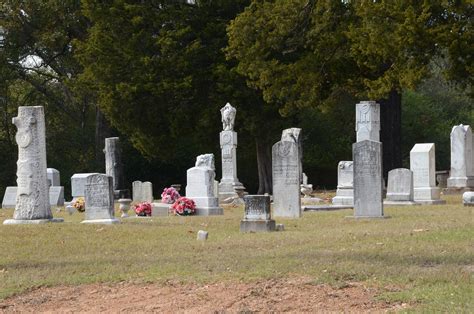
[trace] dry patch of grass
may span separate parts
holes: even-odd
[[[66,218],[63,224],[0,226],[0,299],[41,286],[77,285],[81,284],[127,282],[133,284],[175,282],[199,284],[226,282],[252,283],[261,280],[310,278],[315,285],[328,284],[334,287],[342,287],[357,282],[378,290],[376,296],[380,301],[408,303],[416,309],[448,311],[474,311],[472,302],[473,288],[473,207],[462,207],[459,196],[445,196],[449,204],[438,206],[388,207],[384,211],[392,218],[381,220],[356,220],[344,218],[351,214],[350,210],[326,212],[308,212],[299,220],[277,219],[277,223],[284,223],[286,231],[263,234],[240,234],[238,230],[243,208],[226,208],[224,217],[157,217],[146,219],[125,219],[122,224],[113,226],[81,225],[82,214],[69,215],[62,213],[55,215]],[[209,231],[209,241],[196,242],[196,233],[200,228]],[[0,222],[12,216],[12,210],[0,210]]]

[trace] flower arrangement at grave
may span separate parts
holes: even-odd
[[[79,212],[84,212],[85,210],[85,199],[82,197],[78,197],[72,204],[73,207]]]
[[[152,214],[152,207],[151,203],[147,202],[142,202],[134,205],[134,210],[137,216],[151,216]]]
[[[169,187],[164,189],[161,195],[161,202],[167,204],[172,204],[181,197],[177,190],[173,187]]]
[[[172,208],[173,209],[175,214],[178,215],[183,216],[192,215],[196,213],[196,207],[195,202],[191,199],[184,197],[180,197],[173,203]]]

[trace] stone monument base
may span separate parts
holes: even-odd
[[[244,189],[245,189],[241,182],[236,182],[238,183],[221,182],[218,186],[218,195],[219,203],[228,203],[232,202],[229,199],[233,197],[237,197],[238,196],[236,192],[235,191],[234,187],[240,187]]]
[[[344,218],[351,219],[386,219],[391,217],[389,216],[347,216]]]
[[[223,208],[219,207],[196,207],[196,215],[201,216],[222,215],[223,215]]]
[[[443,194],[446,195],[451,195],[462,194],[466,192],[469,192],[474,191],[474,187],[448,187],[443,189]]]
[[[412,201],[396,201],[386,200],[388,201],[384,201],[383,204],[385,206],[411,206],[420,205],[422,204]]]
[[[168,216],[171,208],[172,204],[158,203],[152,203],[152,216]]]
[[[116,218],[112,218],[110,219],[101,219],[85,220],[80,223],[87,224],[117,224],[121,221]]]
[[[302,197],[301,199],[301,203],[302,205],[306,205],[317,204],[322,202],[322,200],[321,198],[313,197]]]
[[[417,202],[427,200],[439,200],[440,198],[440,189],[437,187],[420,187],[418,188],[414,188],[414,201]]]
[[[415,202],[424,205],[441,205],[446,204],[446,200],[436,199],[434,200],[415,200]]]
[[[3,222],[4,225],[26,224],[38,224],[53,223],[64,222],[64,219],[60,218],[54,218],[50,219],[31,219],[33,220],[8,219]]]
[[[275,231],[276,227],[275,221],[273,220],[247,220],[243,219],[245,220],[241,220],[240,227],[240,232],[244,233],[251,232],[266,232]]]
[[[353,206],[353,202],[354,203],[353,197],[345,196],[335,196],[332,200],[332,204],[337,205],[342,205]]]

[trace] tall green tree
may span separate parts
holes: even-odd
[[[472,4],[455,1],[327,1],[305,0],[266,1],[254,0],[231,24],[228,29],[229,38],[228,57],[238,59],[237,72],[246,76],[249,85],[261,90],[267,102],[277,103],[284,115],[305,106],[318,106],[332,100],[341,89],[362,99],[378,99],[382,105],[381,117],[385,172],[401,165],[401,93],[404,88],[415,88],[429,73],[429,64],[434,57],[445,54],[452,62],[447,72],[456,77],[454,73],[462,74],[472,71],[472,53],[460,52],[452,47],[466,47],[465,42],[472,42]],[[462,55],[461,61],[455,61],[457,55]],[[467,84],[473,82],[470,78],[463,81]]]
[[[142,2],[118,0],[105,4],[87,0],[84,3],[84,13],[92,24],[86,39],[76,43],[81,62],[85,69],[82,78],[82,82],[93,82],[96,88],[99,106],[113,126],[128,137],[135,147],[150,160],[167,164],[176,169],[185,169],[193,165],[196,154],[208,152],[219,152],[218,137],[221,125],[219,109],[228,101],[238,108],[237,129],[251,131],[253,152],[251,156],[255,156],[255,144],[258,152],[258,166],[261,171],[260,192],[270,192],[271,186],[267,178],[272,163],[268,155],[268,144],[273,139],[268,131],[277,127],[277,122],[269,127],[261,123],[267,119],[278,121],[275,108],[265,107],[259,93],[247,87],[244,78],[232,70],[234,62],[227,61],[222,50],[227,44],[226,25],[247,5],[249,1],[197,1],[193,4],[174,1],[158,1]],[[240,141],[239,151],[247,151],[246,142]]]

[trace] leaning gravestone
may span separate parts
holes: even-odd
[[[154,199],[153,196],[153,187],[151,182],[147,182],[135,181],[132,184],[133,202],[138,203],[143,202],[147,202],[152,203]]]
[[[218,199],[214,192],[214,180],[215,176],[214,155],[212,154],[205,154],[197,157],[195,167],[191,168],[187,170],[187,176],[186,197],[192,199],[196,205],[196,214],[205,216],[212,215],[223,215],[223,209],[219,206]]]
[[[23,224],[53,222],[60,222],[64,220],[60,219],[54,219],[50,208],[46,167],[46,153],[44,112],[42,106],[18,107],[18,117],[13,117],[13,123],[18,129],[15,139],[18,145],[17,178],[17,183],[18,189],[16,195],[16,204],[13,219],[5,220],[3,224]]]
[[[413,174],[411,170],[403,168],[393,169],[394,170],[389,171],[388,176],[388,182],[386,200],[383,205],[420,205],[414,202],[413,179]]]
[[[300,184],[302,176],[301,165],[301,160],[299,144],[295,138],[286,138],[274,144],[272,148],[272,164],[273,186],[273,204],[275,217],[282,217],[299,218],[302,214],[300,194]]]
[[[243,187],[242,183],[239,182],[237,175],[237,159],[236,155],[237,145],[237,134],[234,130],[234,122],[236,113],[236,109],[228,103],[221,109],[222,122],[223,124],[223,131],[220,132],[220,142],[222,157],[222,178],[218,186],[218,196],[220,201],[222,201],[237,196],[234,190],[234,187]]]
[[[120,142],[118,137],[105,138],[105,149],[104,147],[106,170],[106,174],[113,178],[113,182],[114,196],[116,199],[121,198],[129,198],[129,190],[125,189],[124,182],[124,174],[122,161],[121,154],[121,149]]]
[[[447,181],[448,192],[461,192],[465,190],[474,190],[474,170],[473,147],[473,142],[472,131],[469,125],[463,125],[453,126],[450,136],[451,144],[451,165],[450,176]]]
[[[338,183],[337,187],[336,196],[332,200],[333,205],[344,205],[353,206],[354,202],[353,179],[353,161],[340,161],[338,165]]]
[[[266,232],[275,230],[275,221],[271,219],[271,215],[270,196],[260,195],[247,195],[243,197],[245,205],[245,214],[243,219],[240,224],[240,232]]]
[[[356,137],[358,142],[365,140],[380,141],[380,105],[374,101],[362,101],[356,105]]]
[[[364,140],[353,144],[354,178],[354,218],[381,218],[384,216],[382,191],[383,189],[382,182],[382,143],[368,140]]]
[[[414,189],[414,201],[418,203],[427,204],[445,204],[446,202],[440,199],[440,189],[436,187],[435,176],[435,143],[423,143],[421,144],[416,144],[410,152],[410,169],[413,173]]]
[[[81,223],[108,224],[112,224],[119,223],[119,220],[114,217],[114,198],[113,181],[112,177],[104,174],[94,174],[86,177],[85,192],[85,220]]]

